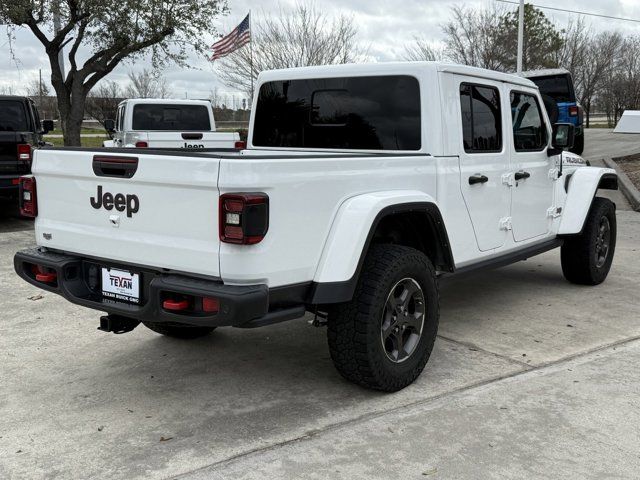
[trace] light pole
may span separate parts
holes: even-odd
[[[522,73],[522,69],[523,51],[523,44],[524,22],[524,0],[520,0],[519,10],[518,33],[517,58],[517,73]]]

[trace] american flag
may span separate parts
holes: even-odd
[[[224,57],[248,43],[251,39],[250,26],[250,14],[248,14],[240,24],[230,33],[212,45],[213,53],[211,61]]]

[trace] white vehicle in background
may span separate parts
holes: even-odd
[[[127,99],[119,104],[115,120],[106,120],[105,127],[113,139],[103,143],[104,147],[118,148],[189,149],[229,149],[242,148],[244,145],[237,132],[217,132],[211,103],[206,100],[139,99]]]

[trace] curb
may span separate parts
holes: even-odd
[[[603,161],[607,167],[615,169],[618,176],[619,186],[620,189],[629,202],[632,208],[636,211],[640,211],[640,192],[634,185],[623,170],[619,167],[617,163],[611,159],[604,158]]]

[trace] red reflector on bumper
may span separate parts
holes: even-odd
[[[165,310],[176,311],[183,311],[189,309],[189,302],[186,300],[177,301],[169,299],[163,301],[163,307]]]
[[[204,297],[202,303],[202,307],[204,312],[211,313],[217,313],[219,310],[219,300],[216,298]]]

